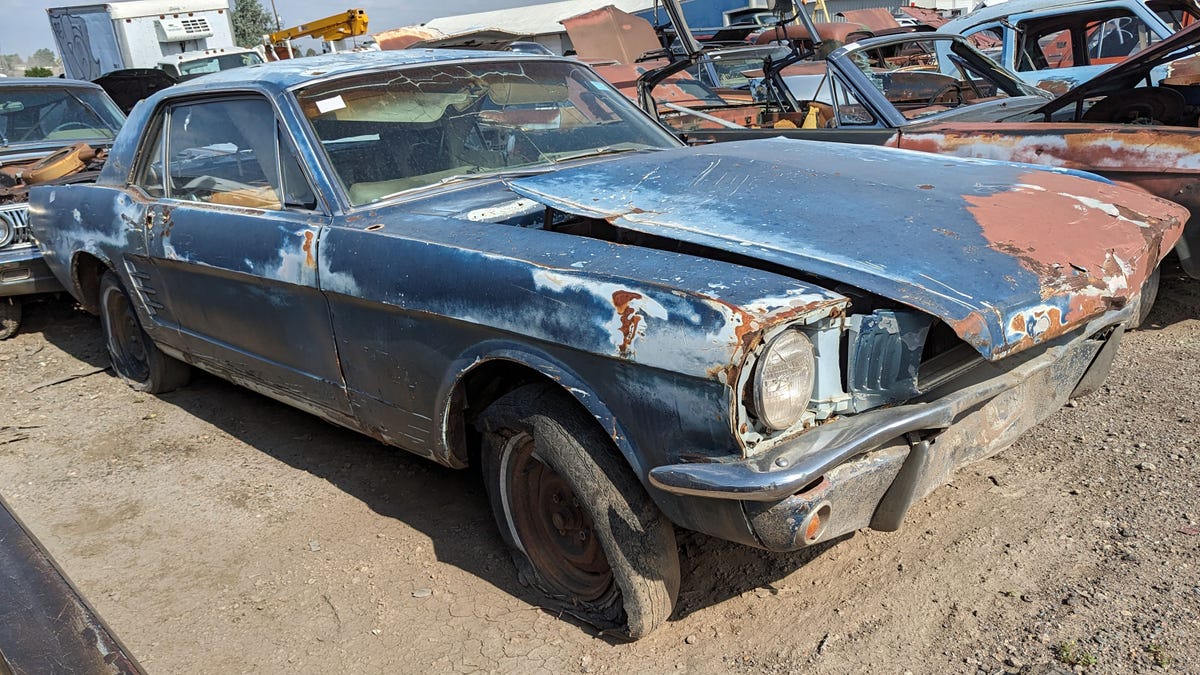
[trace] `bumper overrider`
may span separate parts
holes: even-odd
[[[686,463],[660,466],[650,470],[649,481],[658,489],[682,496],[740,501],[754,535],[765,549],[790,551],[863,528],[891,531],[899,528],[909,507],[948,480],[959,466],[991,456],[1013,443],[1021,434],[1053,414],[1073,396],[1095,390],[1107,374],[1123,333],[1121,324],[1128,310],[1105,314],[1081,331],[1059,339],[1033,355],[1014,355],[997,363],[1003,370],[991,368],[953,390],[933,392],[928,400],[866,412],[829,421],[761,455],[725,463]]]

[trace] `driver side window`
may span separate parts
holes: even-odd
[[[274,112],[269,103],[261,99],[231,99],[175,105],[167,112],[167,164],[166,197],[176,199],[273,210],[281,209],[279,166],[276,153]]]
[[[285,129],[276,119],[273,108],[266,100],[257,98],[236,98],[173,105],[162,112],[142,149],[142,163],[132,182],[153,197],[271,210],[293,209],[312,210],[318,209],[318,201]]]

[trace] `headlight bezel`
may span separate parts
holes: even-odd
[[[15,240],[15,227],[6,218],[0,217],[0,250],[10,245]]]

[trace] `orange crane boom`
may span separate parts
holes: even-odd
[[[275,32],[265,36],[266,47],[275,52],[276,58],[291,58],[290,40],[300,38],[314,38],[329,42],[364,35],[368,30],[368,17],[365,9],[349,9],[344,12]]]

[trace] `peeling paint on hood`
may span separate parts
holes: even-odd
[[[853,286],[922,310],[943,320],[987,358],[995,359],[1072,330],[1105,311],[1126,306],[1180,232],[1188,212],[1166,201],[1096,179],[1042,171],[1026,165],[944,157],[881,148],[779,139],[764,139],[628,156],[510,182],[513,192],[566,213],[607,220],[618,227],[750,257]]]

